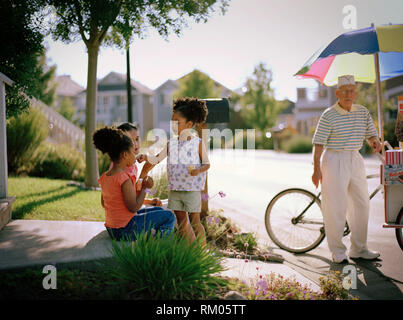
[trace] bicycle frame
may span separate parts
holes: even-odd
[[[319,197],[321,193],[320,191],[319,194],[315,196],[315,197],[307,207],[296,217],[292,219],[292,223],[295,224],[299,223],[306,224],[316,224],[323,225],[323,222],[312,221],[308,220],[303,220],[302,218],[306,211],[315,203],[316,199],[319,199],[320,201]]]
[[[296,217],[292,219],[292,223],[295,224],[299,223],[304,224],[323,224],[323,222],[319,222],[315,221],[307,220],[302,219],[302,218],[306,212],[313,204],[316,200],[316,199],[320,200],[320,198],[321,192],[319,192],[306,208]],[[370,198],[370,200],[382,189],[382,185],[381,184],[377,186],[377,187],[371,194],[369,198]],[[366,179],[377,178],[379,178],[379,174],[372,174],[366,176]]]

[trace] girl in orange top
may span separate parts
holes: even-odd
[[[93,135],[93,142],[96,148],[102,152],[108,154],[113,164],[111,169],[102,174],[98,181],[100,183],[102,192],[101,199],[101,203],[105,209],[106,218],[105,226],[110,236],[117,240],[124,238],[130,240],[136,239],[135,234],[153,229],[163,235],[167,235],[171,233],[173,229],[175,219],[172,211],[157,207],[152,208],[139,214],[137,212],[143,204],[145,196],[145,189],[153,187],[153,182],[150,177],[146,177],[143,182],[140,192],[136,195],[134,184],[126,169],[134,164],[136,156],[136,150],[135,145],[130,137],[121,130],[113,127],[106,127],[96,131]]]
[[[138,127],[132,123],[126,122],[121,124],[116,128],[121,130],[128,135],[132,139],[134,146],[134,152],[137,156],[139,153],[141,145],[141,139],[139,133]],[[138,170],[137,166],[135,161],[132,166],[126,167],[126,171],[131,178],[134,184],[136,183]],[[144,202],[145,205],[158,206],[162,206],[162,202],[157,198],[152,199],[145,199]],[[110,171],[113,167],[113,163],[111,163],[109,169]],[[146,208],[148,212],[151,208]],[[140,209],[143,210],[145,209]]]

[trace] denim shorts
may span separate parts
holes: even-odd
[[[112,228],[106,227],[107,230],[110,237],[118,241],[122,239],[132,240],[132,241],[136,240],[136,234],[143,232],[149,232],[153,229],[157,232],[159,232],[161,236],[168,236],[172,231],[174,227],[175,221],[175,216],[171,210],[166,210],[161,207],[147,207],[137,211],[137,213],[128,223],[125,227],[121,228]]]

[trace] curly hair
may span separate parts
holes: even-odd
[[[107,153],[112,161],[118,161],[122,152],[129,151],[133,144],[132,139],[125,134],[123,130],[112,127],[105,127],[95,131],[93,135],[93,143],[95,147],[103,153]]]
[[[187,121],[191,121],[195,124],[200,124],[205,122],[208,114],[208,110],[205,101],[197,98],[191,98],[188,97],[184,98],[179,98],[174,101],[172,109],[174,113],[179,112]]]
[[[116,128],[119,129],[120,129],[126,132],[130,132],[128,131],[134,130],[138,131],[138,129],[139,129],[137,124],[133,124],[128,122],[126,122],[121,124]]]

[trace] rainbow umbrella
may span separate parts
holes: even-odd
[[[303,66],[294,76],[301,79],[308,78],[315,79],[328,86],[336,85],[339,76],[349,74],[354,76],[357,82],[373,83],[377,83],[378,113],[379,125],[382,143],[384,139],[383,135],[382,106],[380,88],[380,82],[403,74],[403,25],[382,25],[384,26],[371,27],[355,30],[343,34],[339,36],[328,45],[318,50]],[[381,152],[384,154],[384,147]]]

